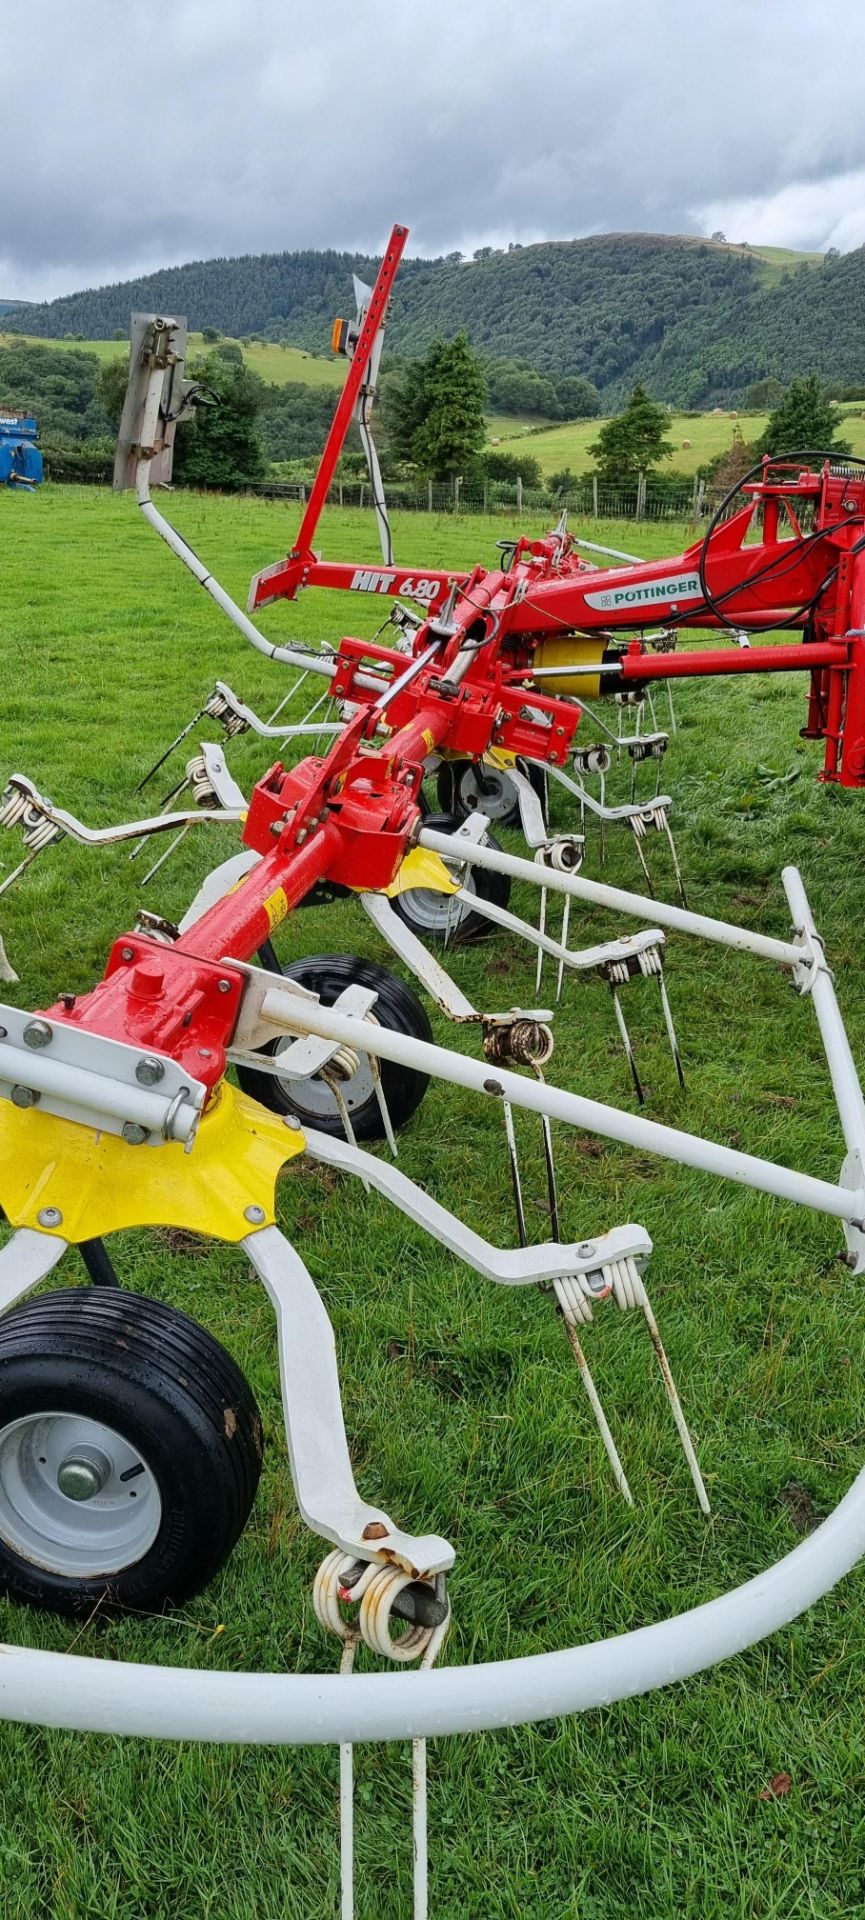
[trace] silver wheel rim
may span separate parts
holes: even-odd
[[[307,1115],[330,1118],[340,1113],[333,1092],[320,1077],[301,1079],[278,1075],[278,1082],[291,1106],[300,1109]],[[375,1086],[368,1056],[360,1056],[357,1072],[340,1084],[340,1090],[351,1115],[375,1098]],[[286,1036],[275,1049],[275,1058],[293,1043],[292,1036]]]
[[[72,1413],[44,1411],[15,1421],[0,1429],[0,1539],[24,1560],[57,1575],[84,1580],[117,1573],[139,1561],[156,1540],[162,1516],[162,1502],[155,1476],[140,1451],[108,1425]]]
[[[418,931],[442,936],[455,935],[472,910],[467,902],[455,899],[452,895],[425,888],[411,888],[400,896],[400,906],[405,916]],[[476,894],[475,881],[470,871],[465,871],[459,882],[464,892]]]
[[[466,812],[480,811],[491,820],[501,820],[507,817],[518,804],[518,796],[516,788],[506,772],[498,768],[484,766],[483,773],[484,784],[493,790],[481,793],[475,767],[471,765],[464,769],[459,781],[458,796],[459,803]]]

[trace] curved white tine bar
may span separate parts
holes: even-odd
[[[261,1009],[263,1019],[292,1032],[308,1032],[421,1071],[469,1089],[656,1154],[857,1225],[865,1215],[865,1190],[839,1186],[585,1097],[568,1092],[410,1037],[343,1016],[334,1011],[275,989],[266,992]]]
[[[667,903],[554,869],[474,842],[463,842],[459,833],[447,836],[422,826],[418,836],[420,844],[440,854],[447,864],[467,864],[506,874],[513,878],[642,919],[735,949],[748,952],[790,968],[802,966],[804,957],[801,947]]]
[[[265,1744],[330,1744],[476,1732],[597,1708],[688,1678],[745,1649],[790,1622],[831,1589],[855,1564],[865,1550],[865,1469],[831,1515],[786,1557],[737,1589],[682,1614],[606,1640],[514,1660],[423,1672],[354,1675],[350,1687],[341,1676],[221,1673],[116,1662],[0,1645],[0,1718],[41,1725],[160,1738]]]

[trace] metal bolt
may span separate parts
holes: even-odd
[[[40,1049],[50,1044],[53,1037],[53,1031],[51,1027],[46,1021],[35,1020],[28,1023],[23,1032],[23,1037],[25,1044],[34,1049]]]
[[[289,1113],[283,1116],[284,1123],[290,1130],[299,1132],[302,1131],[301,1121],[297,1115],[293,1113]]]
[[[220,979],[218,982],[218,991],[223,994],[232,991],[232,982],[227,979]]]
[[[250,1224],[257,1225],[263,1224],[265,1217],[265,1211],[261,1206],[255,1205],[250,1205],[244,1211],[244,1217]]]
[[[164,1063],[155,1058],[149,1056],[140,1060],[136,1066],[135,1071],[136,1080],[143,1086],[154,1086],[163,1079],[165,1071]]]
[[[139,1124],[132,1122],[125,1122],[122,1128],[122,1137],[128,1144],[135,1145],[143,1144],[148,1139],[148,1130]]]
[[[11,1102],[20,1108],[28,1108],[36,1106],[42,1097],[38,1091],[17,1084],[11,1091]]]
[[[128,946],[121,949],[121,956],[122,960],[129,962],[133,960],[134,956],[134,950]]]
[[[596,1247],[595,1243],[586,1241],[578,1246],[578,1252],[581,1257],[592,1257],[596,1252]]]
[[[39,1224],[44,1227],[52,1229],[61,1226],[63,1222],[62,1212],[57,1207],[49,1206],[41,1209],[37,1216]]]

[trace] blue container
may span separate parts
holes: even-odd
[[[21,414],[0,412],[0,485],[29,489],[41,483],[43,476],[42,456],[36,444],[37,424],[35,417]]]

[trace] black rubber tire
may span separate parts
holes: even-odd
[[[396,912],[420,938],[440,944],[456,945],[491,937],[498,930],[484,916],[466,908],[459,919],[452,918],[448,927],[446,903],[450,895],[437,896],[442,903],[441,922],[439,927],[430,918],[427,903],[432,904],[428,889],[409,891],[396,897],[392,903]],[[509,876],[474,867],[463,883],[482,898],[505,908],[510,898],[511,884]],[[454,813],[429,814],[422,824],[429,830],[448,835],[455,833],[463,823]],[[496,850],[501,849],[492,832],[487,832],[484,843]],[[413,909],[413,891],[421,891],[420,909]]]
[[[230,1355],[209,1332],[179,1310],[128,1290],[77,1288],[41,1294],[0,1318],[0,1432],[15,1420],[41,1413],[69,1413],[104,1423],[141,1452],[159,1489],[161,1514],[155,1539],[141,1557],[117,1571],[80,1577],[45,1569],[0,1538],[0,1584],[13,1599],[30,1606],[69,1615],[88,1614],[100,1601],[107,1610],[156,1612],[187,1600],[214,1577],[238,1540],[253,1506],[260,1476],[263,1444],[259,1412],[248,1383]],[[7,1513],[5,1488],[0,1486],[0,1529]]]
[[[415,992],[395,974],[375,963],[352,955],[325,955],[312,956],[281,967],[282,974],[317,993],[325,1007],[330,1007],[347,987],[355,983],[375,990],[378,996],[372,1011],[381,1026],[429,1043],[434,1038],[427,1012]],[[341,1138],[345,1131],[335,1100],[330,1107],[304,1105],[304,1081],[284,1081],[246,1066],[236,1068],[242,1090],[273,1112],[296,1114],[301,1124]],[[382,1087],[394,1129],[398,1129],[411,1118],[425,1095],[430,1076],[383,1059],[379,1066]],[[356,1139],[370,1141],[384,1138],[384,1127],[378,1102],[372,1089],[359,1104],[352,1103],[349,1083],[344,1089]],[[275,1039],[260,1051],[272,1055],[281,1043]]]
[[[461,797],[461,784],[466,773],[473,770],[475,763],[467,759],[449,762],[443,761],[439,767],[437,777],[437,793],[439,805],[443,810],[454,815],[460,824],[473,812],[482,809],[482,800],[477,808],[467,806]],[[519,769],[529,780],[540,800],[546,817],[547,809],[547,785],[544,771],[532,763],[519,761]],[[519,805],[516,800],[509,811],[496,817],[496,827],[519,828],[521,824]]]

